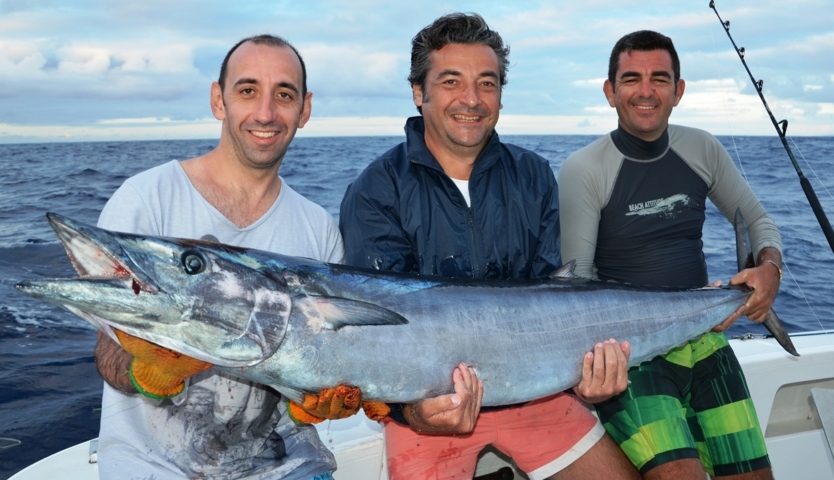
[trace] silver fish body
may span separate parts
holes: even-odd
[[[292,398],[340,383],[361,387],[364,399],[391,402],[408,402],[452,391],[451,372],[460,362],[473,366],[484,383],[483,405],[507,405],[535,399],[570,388],[579,381],[582,357],[596,343],[613,337],[631,342],[631,365],[647,360],[708,331],[744,303],[750,292],[735,288],[704,288],[691,290],[647,289],[611,283],[555,278],[534,282],[469,282],[374,272],[214,243],[109,232],[52,214],[48,216],[80,277],[75,279],[22,282],[17,287],[28,294],[63,306],[105,330],[112,327],[213,364],[234,375],[271,386]]]
[[[631,365],[647,360],[709,330],[745,301],[746,293],[733,289],[702,289],[695,291],[651,291],[553,280],[547,283],[521,286],[504,286],[443,284],[373,299],[374,303],[408,319],[407,325],[346,326],[337,330],[312,328],[311,316],[294,310],[282,346],[262,363],[252,367],[259,377],[249,377],[267,384],[288,385],[295,389],[314,391],[321,387],[343,383],[361,386],[364,396],[386,401],[407,402],[451,391],[450,371],[460,362],[473,366],[485,385],[483,405],[501,405],[523,402],[568,389],[579,381],[582,357],[597,343],[612,337],[632,343]]]

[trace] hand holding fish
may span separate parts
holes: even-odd
[[[770,247],[762,249],[758,256],[757,266],[741,269],[730,281],[730,285],[738,285],[742,284],[753,290],[752,294],[744,304],[739,307],[718,326],[713,330],[718,331],[726,330],[740,316],[745,315],[755,323],[761,323],[765,321],[774,304],[782,278],[782,271],[781,267],[782,261],[779,251]]]
[[[483,395],[483,384],[471,367],[461,364],[455,368],[452,375],[455,393],[443,395],[422,400],[415,404],[407,405],[403,412],[405,417],[412,429],[420,433],[437,434],[458,434],[471,432],[474,427],[479,414]]]
[[[114,331],[125,351],[133,356],[128,373],[131,381],[138,392],[148,397],[157,399],[173,397],[181,393],[185,387],[185,380],[198,373],[211,368],[211,364],[165,348],[140,338],[125,333],[119,330]]]
[[[759,255],[759,260],[756,267],[744,269],[734,276],[730,281],[730,285],[744,284],[755,291],[744,305],[745,309],[744,314],[757,323],[764,321],[775,300],[782,279],[781,256],[777,250],[772,248],[764,248]]]
[[[291,418],[298,424],[316,424],[328,419],[341,419],[354,415],[361,406],[361,392],[359,388],[347,385],[339,385],[335,387],[324,388],[317,394],[305,394],[302,403],[290,401],[288,411]]]
[[[606,400],[624,391],[628,386],[628,362],[631,348],[628,341],[618,342],[614,339],[610,339],[604,342],[597,343],[592,352],[587,352],[583,359],[581,380],[574,388],[574,393],[582,400],[589,403],[598,403]]]

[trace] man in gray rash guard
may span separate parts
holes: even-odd
[[[758,267],[742,270],[731,279],[732,284],[745,284],[755,290],[749,301],[715,330],[724,330],[741,314],[757,322],[763,321],[776,296],[781,278],[781,241],[777,229],[716,138],[701,130],[667,124],[670,114],[683,95],[685,85],[680,76],[680,64],[671,39],[655,32],[642,31],[623,36],[612,51],[604,92],[610,105],[617,109],[619,128],[570,156],[560,170],[559,179],[563,260],[575,260],[578,275],[645,285],[700,287],[708,282],[702,239],[707,197],[730,219],[738,208],[749,223]],[[730,477],[742,479],[772,478],[766,447],[741,369],[723,333],[710,332],[660,357],[630,369],[628,391],[595,406],[606,429],[647,479],[703,479],[705,470],[714,478]]]

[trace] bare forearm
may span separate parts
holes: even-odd
[[[136,393],[136,390],[130,380],[128,374],[129,367],[132,357],[107,335],[103,332],[99,332],[95,352],[95,358],[98,371],[102,378],[111,386],[116,389],[125,393]]]
[[[771,247],[766,247],[761,249],[757,257],[757,265],[762,266],[767,266],[776,270],[779,275],[780,281],[782,276],[782,257],[780,252],[778,249]]]

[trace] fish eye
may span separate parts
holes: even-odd
[[[207,264],[206,260],[201,253],[193,250],[186,250],[181,257],[181,263],[186,273],[190,275],[196,275],[203,272],[205,269]]]

